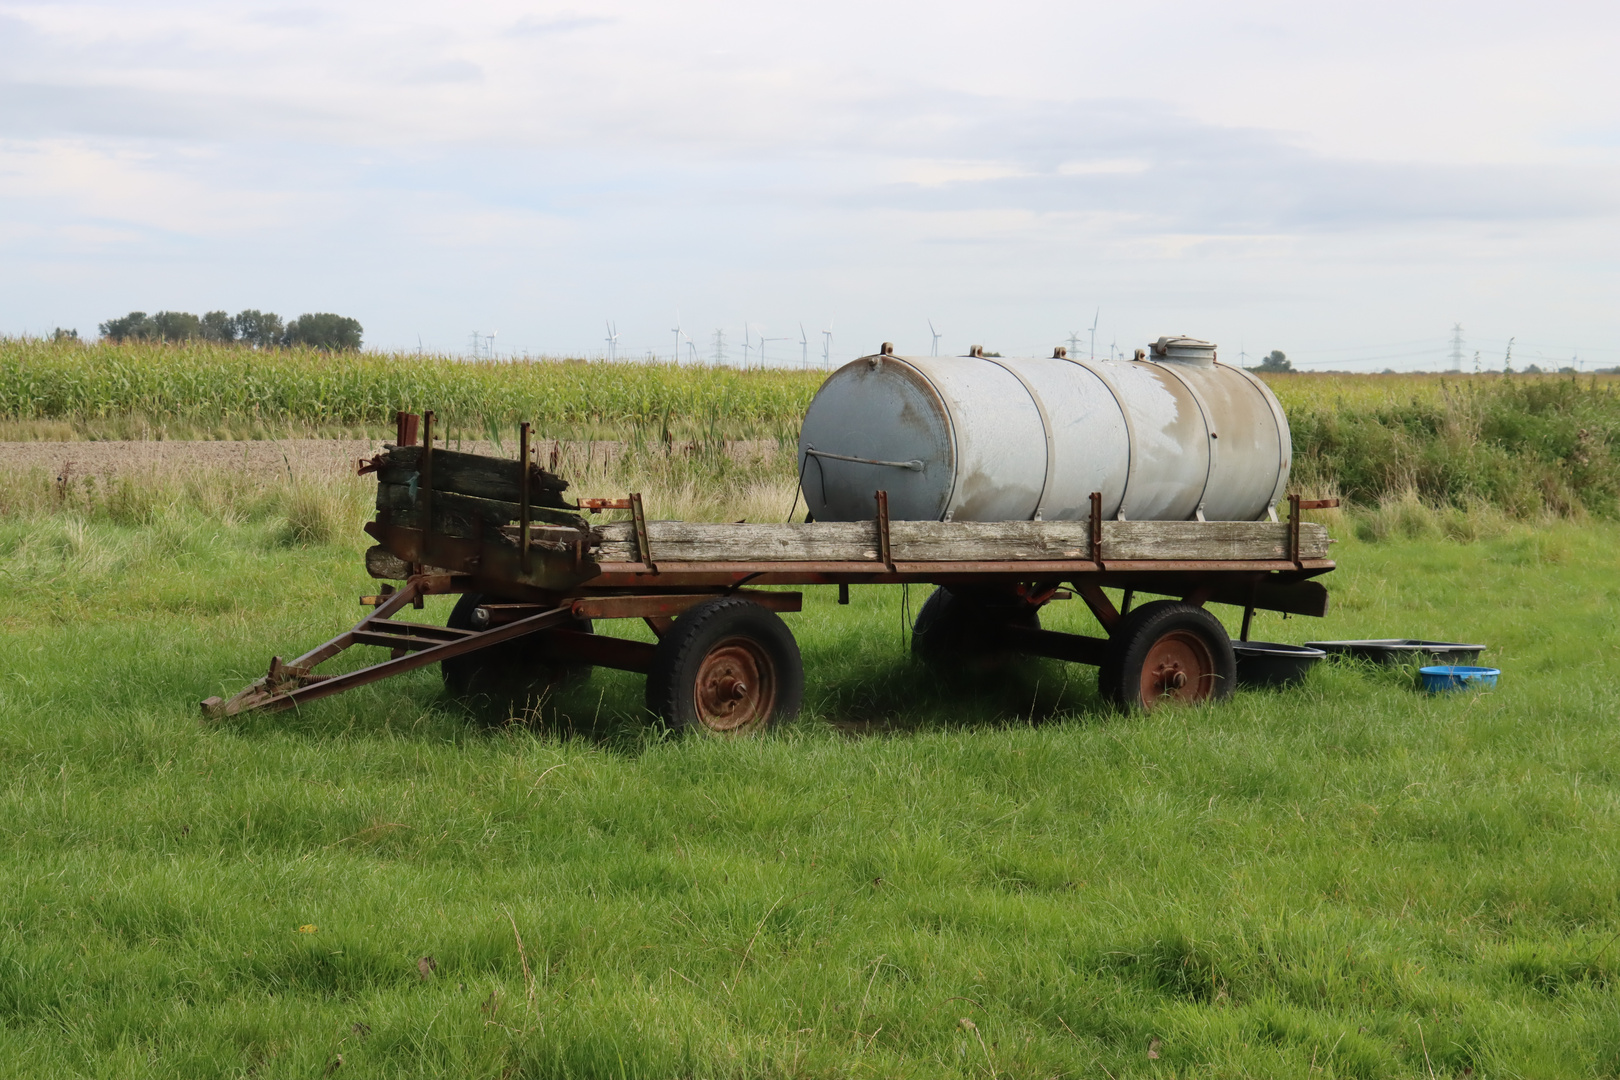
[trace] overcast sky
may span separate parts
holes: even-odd
[[[1074,332],[1101,355],[1174,332],[1218,341],[1224,359],[1282,349],[1305,366],[1380,369],[1447,365],[1452,323],[1464,325],[1466,366],[1500,367],[1510,337],[1516,363],[1620,364],[1620,4],[1595,2],[1105,3],[936,2],[457,4],[343,2],[307,5],[53,1],[0,7],[0,332],[81,331],[131,309],[333,311],[362,320],[368,347],[465,351],[476,328],[503,353],[601,353],[610,318],[623,355],[670,354],[677,320],[705,359],[723,328],[732,363],[763,335],[770,362],[818,361],[829,326],[835,362],[895,341],[901,352],[929,352],[931,318],[944,351],[1046,352]]]

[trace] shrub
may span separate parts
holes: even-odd
[[[303,314],[287,325],[286,342],[292,345],[301,345],[330,351],[349,350],[359,350],[362,339],[362,326],[357,320],[328,313]]]

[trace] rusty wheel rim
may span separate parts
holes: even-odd
[[[695,702],[698,719],[705,728],[716,732],[733,733],[750,729],[767,720],[774,705],[776,688],[773,668],[768,656],[757,644],[745,637],[723,639],[706,654],[699,668],[695,688]]]
[[[1141,700],[1144,708],[1150,709],[1162,702],[1171,701],[1189,703],[1204,701],[1212,696],[1218,675],[1214,655],[1207,642],[1198,634],[1178,629],[1166,634],[1154,643],[1145,656],[1140,678]]]

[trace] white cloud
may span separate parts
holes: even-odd
[[[0,324],[15,329],[43,307],[93,323],[138,290],[168,292],[145,306],[230,306],[188,297],[201,281],[298,299],[318,287],[355,306],[376,343],[413,341],[417,323],[440,321],[452,345],[470,320],[502,324],[505,337],[535,349],[594,347],[607,308],[631,336],[641,311],[655,328],[676,305],[716,322],[839,317],[852,349],[930,311],[984,339],[1040,338],[1100,302],[1132,333],[1264,331],[1274,339],[1401,338],[1459,319],[1522,320],[1526,333],[1612,340],[1620,191],[1620,75],[1607,60],[1620,10],[1570,2],[1537,5],[1376,0],[1335,9],[1261,0],[1220,5],[1021,2],[916,6],[839,0],[812,5],[607,2],[586,7],[407,2],[241,7],[191,0],[97,4],[57,2],[0,5],[0,229],[52,243],[8,243],[0,269]],[[432,269],[454,260],[455,288]]]

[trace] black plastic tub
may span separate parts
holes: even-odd
[[[1308,642],[1308,646],[1333,654],[1360,658],[1383,664],[1394,665],[1416,660],[1426,664],[1457,665],[1473,665],[1486,645],[1413,639],[1368,639],[1362,640],[1328,641]]]
[[[1323,648],[1256,641],[1234,641],[1232,645],[1236,658],[1237,683],[1239,687],[1275,687],[1303,681],[1310,669],[1326,655]]]

